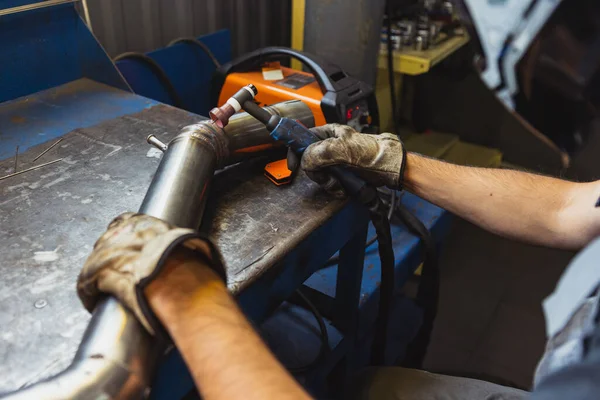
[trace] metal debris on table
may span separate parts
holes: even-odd
[[[31,161],[34,162],[45,154],[61,142],[64,138],[60,138],[54,143],[37,156]],[[16,173],[16,170],[15,171]]]
[[[49,162],[32,167],[21,171],[17,172],[1,177],[0,176],[0,180],[2,180],[27,172],[44,167],[45,166],[50,165],[63,160],[63,158],[61,158]]]

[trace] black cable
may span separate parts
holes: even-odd
[[[393,215],[394,209],[395,209],[397,200],[396,191],[390,190],[391,194],[390,197],[391,197],[389,209],[387,216],[390,221]],[[339,264],[339,254],[330,258],[323,267],[323,268]],[[365,248],[367,248],[374,243],[379,238],[375,235],[369,239],[365,244]],[[379,193],[382,193],[382,190],[378,190]]]
[[[193,37],[180,37],[182,38],[177,38],[172,41],[168,44],[168,47],[180,43],[185,43],[194,45],[202,50],[211,60],[216,68],[220,68],[221,64],[216,57],[209,47],[204,43],[197,39]]]
[[[300,288],[298,288],[295,293],[306,305],[308,309],[314,316],[319,326],[320,331],[321,347],[317,356],[313,361],[305,365],[297,367],[287,367],[293,373],[304,373],[311,370],[321,363],[330,351],[329,344],[329,338],[327,329],[323,317],[312,301],[304,294]]]
[[[415,302],[423,311],[423,320],[420,328],[417,334],[409,346],[403,365],[407,367],[416,368],[421,368],[430,340],[434,321],[437,314],[440,282],[439,266],[436,243],[431,233],[427,227],[399,201],[393,206],[393,215],[391,221],[405,225],[410,233],[420,238],[421,247],[423,254],[423,265],[421,277]],[[384,198],[389,194],[380,191]]]
[[[439,295],[439,270],[435,240],[426,226],[399,201],[394,202],[394,196],[380,191],[379,194],[389,198],[390,206],[388,217],[405,225],[410,233],[420,238],[424,254],[424,260],[421,278],[415,303],[423,310],[423,321],[418,333],[410,344],[404,363],[407,367],[417,368],[421,367],[424,358],[429,344],[434,321],[437,314]],[[383,316],[388,315],[393,299],[394,282],[395,280],[393,270],[388,270],[383,267],[385,261],[382,257],[390,258],[379,249],[382,260],[382,274],[380,291],[380,312],[377,317],[376,328],[372,351],[373,363],[378,364],[383,363],[384,345],[386,343],[387,321]],[[383,246],[390,246],[393,250],[391,237],[383,237]],[[327,265],[337,264],[340,259],[336,256],[328,261]],[[365,244],[367,248],[379,237],[379,233]],[[381,226],[380,231],[386,232],[386,226]],[[394,264],[392,251],[392,265]],[[382,246],[381,240],[378,247]],[[391,287],[387,286],[391,282]]]
[[[422,247],[424,254],[424,261],[419,285],[416,298],[416,304],[423,309],[423,320],[420,328],[416,336],[410,344],[403,365],[412,368],[421,368],[429,345],[434,321],[437,314],[439,296],[440,280],[439,267],[436,244],[434,239],[431,233],[424,224],[403,205],[399,202],[395,210],[395,214],[404,224],[411,233],[417,236],[421,239]]]
[[[115,62],[128,59],[142,61],[149,67],[162,84],[167,92],[172,101],[174,106],[182,109],[186,109],[183,101],[169,78],[161,66],[153,59],[145,54],[136,52],[125,52],[115,57],[113,60]]]
[[[380,258],[381,270],[379,307],[375,325],[375,329],[371,354],[371,362],[375,365],[384,365],[385,359],[388,327],[392,304],[393,304],[395,280],[395,260],[391,235],[390,222],[387,217],[387,210],[379,198],[377,208],[370,210],[370,217],[376,231]]]
[[[387,334],[391,308],[393,303],[395,282],[395,260],[391,235],[390,220],[388,219],[389,211],[379,197],[376,198],[375,206],[369,207],[370,218],[377,234],[366,242],[366,248],[377,240],[380,259],[381,275],[379,306],[376,322],[371,354],[373,364],[380,365],[384,364],[387,339]],[[339,256],[334,256],[328,261],[327,266],[339,263]]]

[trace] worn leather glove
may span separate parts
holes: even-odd
[[[144,289],[160,272],[170,254],[176,249],[182,246],[191,250],[220,276],[226,282],[226,273],[219,253],[213,244],[194,230],[175,227],[159,219],[142,214],[124,213],[113,220],[109,225],[107,230],[97,241],[78,278],[77,287],[78,294],[86,309],[92,311],[103,294],[112,294],[125,306],[133,312],[145,328],[153,335],[166,336],[162,326],[145,300]]]
[[[310,178],[321,185],[327,190],[333,190],[338,186],[334,178],[327,174],[326,168],[337,165],[347,167],[367,182],[376,187],[383,186],[398,190],[402,189],[406,153],[403,145],[396,135],[385,133],[378,135],[365,134],[359,133],[349,126],[336,124],[330,124],[310,129],[322,140],[309,146],[304,152],[301,163],[302,167]]]

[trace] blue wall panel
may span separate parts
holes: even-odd
[[[0,18],[0,98],[0,102],[10,100],[63,84],[83,77],[87,77],[123,89],[129,89],[102,49],[92,36],[72,5],[67,4],[14,14]]]
[[[158,104],[154,101],[86,79],[81,79],[63,85],[0,104],[0,160],[14,156],[17,145],[22,153],[29,148],[39,144],[59,137],[75,129],[94,125],[103,121],[124,115],[134,113]]]

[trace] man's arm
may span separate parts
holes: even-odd
[[[222,281],[213,271],[183,251],[178,251],[168,258],[167,264],[158,278],[151,282],[145,291],[149,304],[169,333],[184,359],[203,398],[209,400],[228,399],[310,399],[308,395],[278,362],[268,349],[241,312]]]
[[[326,172],[327,167],[338,165],[348,168],[373,185],[398,189],[403,181],[406,189],[435,204],[496,234],[536,244],[561,248],[577,249],[584,246],[600,233],[600,207],[596,207],[600,194],[600,181],[591,183],[576,183],[517,171],[459,166],[405,152],[402,143],[393,134],[370,135],[360,134],[350,127],[336,124],[330,124],[311,129],[322,140],[309,146],[303,154],[302,167],[310,178],[328,188],[333,187],[331,179]]]
[[[178,228],[151,216],[126,212],[113,220],[106,231],[97,241],[78,278],[77,288],[79,297],[90,312],[105,294],[113,295],[135,315],[152,336],[162,334],[165,327],[183,357],[203,398],[208,400],[229,399],[308,399],[309,397],[272,355],[241,312],[225,286],[226,272],[217,249],[210,241],[191,229]]]
[[[596,206],[600,196],[600,181],[589,183],[576,183],[549,177],[509,170],[468,167],[455,165],[409,153],[406,162],[404,178],[404,185],[407,190],[485,229],[503,236],[545,246],[578,250],[600,234],[600,207]]]

